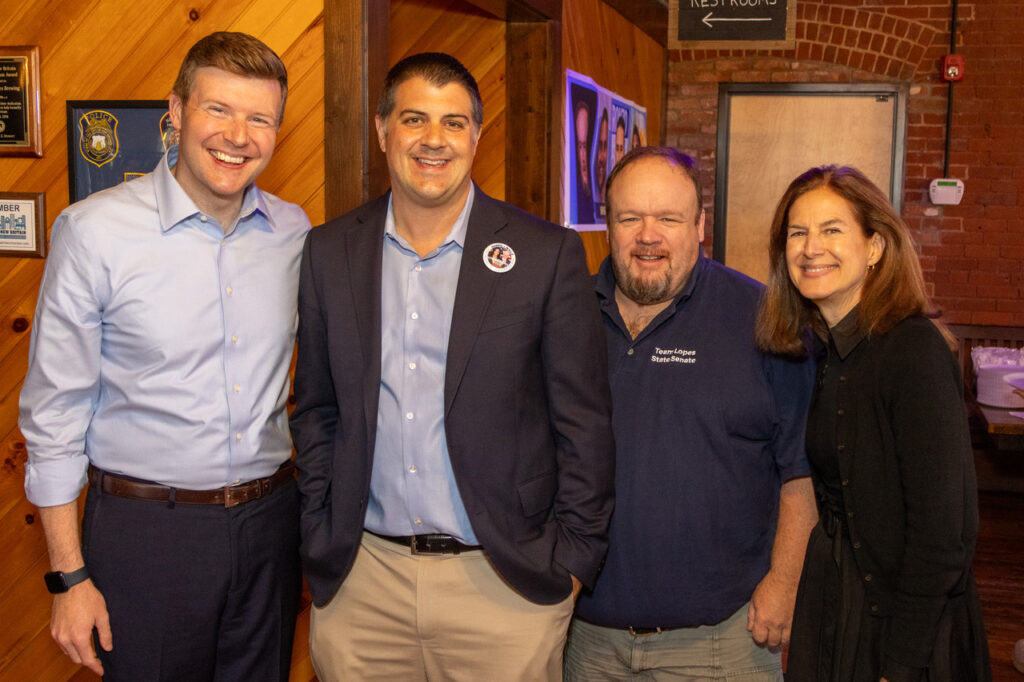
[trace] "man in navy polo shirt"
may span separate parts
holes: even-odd
[[[670,148],[642,147],[629,151],[617,165],[606,183],[610,253],[595,280],[607,338],[617,456],[616,495],[607,560],[593,590],[579,598],[565,658],[566,680],[691,678],[782,680],[780,646],[786,643],[807,539],[817,517],[804,449],[804,423],[813,377],[810,365],[762,354],[754,344],[754,327],[761,285],[700,255],[704,223],[699,172],[692,158]]]

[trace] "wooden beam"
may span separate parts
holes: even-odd
[[[667,3],[662,0],[602,0],[608,5],[613,8],[655,40],[663,47],[667,47],[668,31],[668,10]]]
[[[466,0],[471,4],[485,11],[498,18],[511,22],[541,22],[550,19],[561,20],[561,14],[562,0]]]
[[[384,191],[388,185],[386,162],[378,147],[374,125],[376,102],[388,68],[388,31],[390,3],[386,0],[324,0],[325,135],[325,215],[327,220],[345,213]]]
[[[561,20],[549,20],[542,22],[508,22],[506,38],[506,117],[506,200],[526,211],[559,223],[559,172],[561,161]]]

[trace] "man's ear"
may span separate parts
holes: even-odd
[[[176,93],[171,93],[169,97],[169,111],[172,123],[175,129],[181,130],[181,123],[184,105],[184,103]]]
[[[375,115],[375,125],[378,137],[378,140],[381,151],[386,153],[386,123],[379,115]]]

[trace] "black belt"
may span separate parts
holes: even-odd
[[[91,465],[89,469],[89,479],[91,484],[97,487],[107,494],[138,500],[203,505],[216,505],[228,508],[263,497],[278,489],[285,483],[294,479],[294,465],[289,461],[281,465],[277,472],[271,476],[243,483],[210,490],[197,490],[174,488],[153,483],[138,481],[112,474]]]
[[[465,545],[449,535],[443,534],[426,534],[406,536],[391,536],[378,534],[371,531],[366,531],[384,540],[410,548],[412,554],[438,555],[449,554],[457,555],[463,552],[480,550],[484,548],[480,545]]]

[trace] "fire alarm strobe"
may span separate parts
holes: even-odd
[[[958,54],[950,54],[943,57],[943,65],[942,76],[945,81],[955,82],[963,80],[965,68],[965,61],[963,56]]]
[[[933,179],[930,184],[929,189],[929,196],[932,203],[936,205],[958,205],[962,198],[964,190],[964,183],[958,179],[945,178],[941,179]]]

